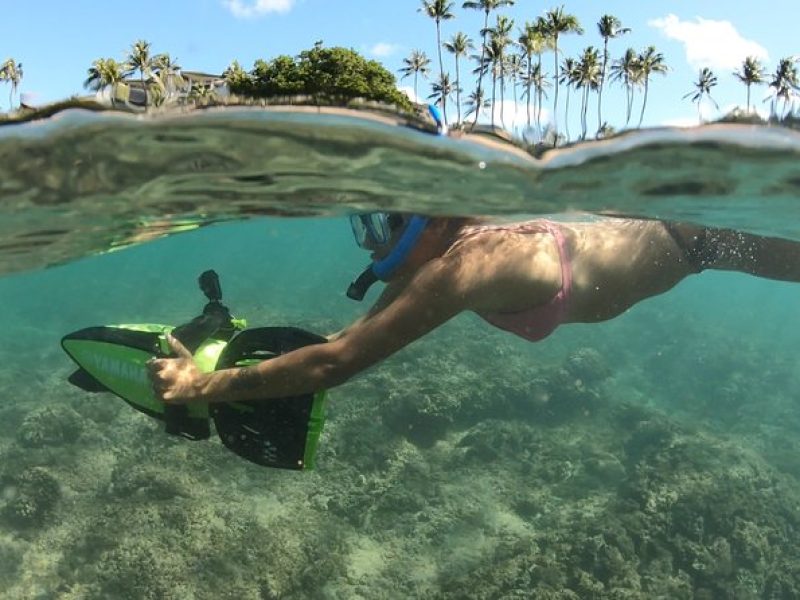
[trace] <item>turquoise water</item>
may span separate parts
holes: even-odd
[[[233,131],[217,137],[214,155],[226,169],[203,167],[194,176],[180,171],[177,150],[122,144],[128,150],[105,156],[104,140],[147,139],[149,126],[109,123],[97,143],[94,191],[82,197],[75,157],[93,149],[88,137],[68,159],[56,151],[64,131],[49,123],[23,136],[53,153],[17,157],[19,162],[40,160],[39,183],[18,175],[2,189],[1,212],[17,220],[1,237],[0,328],[6,335],[0,358],[0,587],[8,598],[789,598],[800,596],[800,458],[800,371],[797,358],[800,286],[729,273],[706,272],[604,324],[563,326],[541,343],[531,344],[491,328],[473,315],[463,315],[330,394],[329,416],[314,472],[298,473],[260,468],[240,460],[216,442],[191,443],[164,435],[157,424],[109,395],[90,395],[65,383],[72,367],[58,344],[64,334],[86,326],[118,322],[184,322],[203,308],[195,277],[209,267],[219,272],[227,306],[254,325],[292,324],[321,334],[339,330],[365,310],[343,294],[368,258],[354,246],[344,212],[353,207],[420,202],[418,208],[479,214],[533,213],[524,197],[548,213],[577,208],[602,208],[650,216],[696,217],[709,225],[745,224],[748,230],[798,238],[796,149],[790,132],[784,147],[758,148],[758,135],[744,136],[738,146],[690,142],[708,132],[664,132],[677,138],[632,150],[592,146],[561,154],[600,153],[585,169],[559,163],[542,171],[502,152],[448,142],[444,151],[426,134],[370,127],[373,145],[351,121],[335,132],[309,117],[301,121],[279,158],[286,179],[250,181],[222,199],[202,189],[254,171],[245,151]],[[99,256],[111,240],[124,241],[153,221],[209,225]],[[696,181],[691,193],[656,193],[638,175],[653,158],[661,181]],[[47,170],[63,183],[72,166],[71,192],[56,204],[19,198],[23,188],[48,196]],[[8,247],[30,225],[47,244]],[[439,194],[413,195],[435,179],[438,190],[455,190],[458,207]],[[195,155],[203,123],[184,117]],[[115,186],[115,165],[124,164],[139,175]],[[237,217],[254,213],[264,192],[264,211],[314,215]],[[569,183],[571,195],[547,202],[547,191]],[[12,135],[0,130],[0,154],[9,155]],[[728,188],[720,188],[718,166],[726,156]],[[263,128],[264,120],[239,118],[240,127]],[[80,138],[91,118],[65,129]],[[771,204],[749,193],[771,189]],[[443,174],[459,169],[464,179],[449,182]],[[325,173],[312,184],[297,173]],[[352,147],[362,147],[360,156],[341,157]],[[403,184],[390,179],[402,164]],[[278,123],[268,144],[279,145]]]

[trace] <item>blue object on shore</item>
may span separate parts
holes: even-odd
[[[441,135],[445,135],[447,131],[447,127],[445,123],[441,112],[438,107],[432,104],[428,104],[428,111],[431,116],[434,120],[437,126],[438,133]]]

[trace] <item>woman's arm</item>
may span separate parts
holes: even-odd
[[[393,281],[387,284],[376,301],[365,314],[343,329],[326,336],[329,341],[335,341],[344,335],[351,329],[358,326],[370,319],[376,314],[383,310],[404,290],[408,283],[408,280],[404,279],[400,281]]]
[[[456,263],[446,257],[429,261],[387,306],[364,320],[359,320],[333,341],[305,347],[249,367],[227,369],[205,374],[198,371],[189,353],[175,340],[170,341],[180,358],[174,359],[158,359],[150,362],[149,368],[157,395],[166,402],[181,403],[196,401],[218,402],[276,398],[303,394],[340,385],[356,374],[391,355],[467,308],[467,296],[461,288]]]

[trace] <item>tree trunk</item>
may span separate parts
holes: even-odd
[[[514,100],[514,120],[512,120],[512,128],[513,130],[515,120],[517,116],[518,110],[518,99],[516,95],[516,76],[512,76],[512,93]]]
[[[437,46],[440,69],[440,83],[444,84],[443,78],[444,74],[441,48],[440,31],[440,20],[436,19],[437,39]],[[444,125],[447,124],[446,101],[445,95],[446,91],[442,84],[441,96],[442,108]]]
[[[537,115],[537,132],[541,140],[543,136],[541,128],[541,113],[543,101],[543,86],[537,86],[537,100],[538,104]],[[537,63],[539,76],[541,77],[541,52],[536,55],[538,56]]]
[[[504,118],[504,105],[505,83],[504,76],[501,72],[500,79],[500,112],[501,128],[506,129]]]
[[[607,48],[608,44],[608,38],[604,38],[604,54],[603,65],[601,74],[600,85],[598,89],[598,133],[602,128],[602,117],[601,113],[602,97],[607,65],[608,56],[608,52]]]
[[[480,69],[478,79],[476,98],[480,99],[481,95],[482,87],[481,88],[483,73],[483,69],[485,57],[486,41],[488,26],[489,11],[485,10],[485,15],[481,53],[481,56],[479,66]],[[476,111],[476,116],[474,124],[477,124],[478,116],[479,111]]]
[[[583,91],[581,109],[581,125],[582,129],[581,140],[585,140],[587,132],[587,112],[589,96],[588,95],[588,90],[589,88],[587,84]]]
[[[553,122],[553,128],[555,133],[554,138],[554,148],[557,144],[558,134],[557,109],[559,85],[558,68],[558,37],[557,33],[554,37],[554,70],[555,88],[554,99]]]
[[[456,54],[455,58],[456,74],[456,83],[457,105],[457,125],[461,125],[461,106],[460,91],[461,93],[460,84],[460,76],[458,55]]]
[[[492,96],[491,119],[491,124],[493,128],[495,124],[495,116],[496,94],[496,76],[493,72],[492,77]]]
[[[649,80],[646,76],[644,90],[643,102],[639,122],[637,128],[640,128],[642,123],[646,105],[648,94]]]
[[[626,83],[626,104],[627,102],[626,111],[626,119],[625,126],[628,127],[632,111],[633,99],[633,88],[628,81]]]
[[[537,121],[537,133],[541,141],[544,137],[544,132],[542,131],[541,124],[541,115],[543,104],[541,97],[538,102],[536,121]],[[541,91],[541,88],[538,89]]]
[[[527,125],[529,129],[531,125],[530,118],[530,104],[531,82],[532,67],[531,66],[531,58],[529,54],[527,57],[527,77],[525,82],[527,95],[526,98],[526,111]]]

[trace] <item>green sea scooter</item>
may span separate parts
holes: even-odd
[[[130,324],[91,327],[66,335],[62,340],[62,347],[79,368],[68,379],[70,383],[90,392],[112,392],[138,410],[165,423],[167,433],[191,440],[204,440],[210,437],[212,419],[217,435],[226,447],[243,458],[263,466],[300,470],[314,468],[315,455],[325,416],[325,391],[278,399],[210,404],[168,405],[156,398],[147,374],[146,363],[150,358],[171,356],[165,336],[170,332],[191,352],[200,370],[204,372],[254,364],[311,344],[325,343],[327,338],[293,327],[266,327],[246,329],[246,322],[233,317],[222,303],[222,293],[217,273],[207,270],[199,277],[199,284],[208,301],[201,315],[184,325]]]

